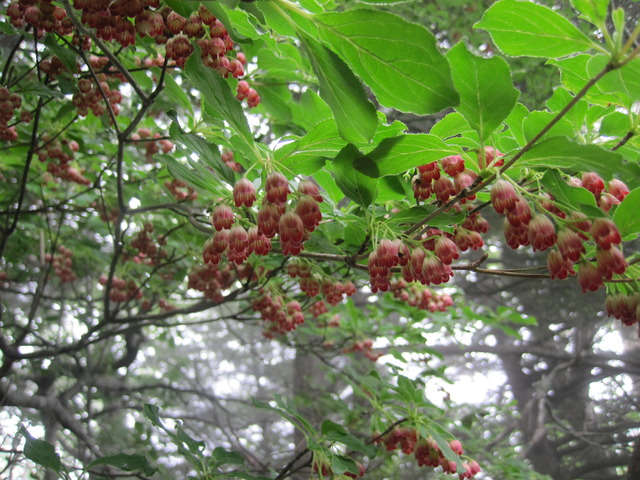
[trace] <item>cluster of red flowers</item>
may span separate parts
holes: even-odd
[[[21,97],[17,93],[12,93],[5,87],[0,87],[0,140],[7,141],[14,141],[17,139],[18,135],[16,128],[14,125],[9,126],[9,122],[13,119],[15,111],[21,107],[22,103]],[[31,120],[31,114],[28,110],[23,110],[20,115],[20,121],[28,124]]]
[[[51,263],[53,269],[56,276],[60,278],[61,283],[68,283],[76,280],[77,276],[72,270],[73,264],[72,258],[73,252],[62,245],[60,245],[57,252],[54,255],[48,254],[44,257],[47,263]]]
[[[431,312],[437,312],[435,311],[445,312],[447,308],[453,306],[453,301],[450,295],[445,293],[434,293],[428,288],[421,288],[416,285],[409,286],[404,280],[398,280],[390,283],[390,290],[396,298],[411,306]]]
[[[111,289],[108,296],[110,300],[117,303],[124,302],[134,299],[141,299],[143,294],[142,290],[138,287],[133,279],[125,280],[119,277],[115,276],[112,278]],[[107,284],[108,278],[106,274],[102,274],[99,278],[99,283],[104,286]]]
[[[252,307],[254,311],[259,311],[261,315],[262,320],[267,323],[267,327],[263,332],[263,337],[271,339],[277,335],[283,335],[293,330],[304,322],[304,317],[301,306],[298,301],[292,300],[287,301],[282,295],[273,296],[270,291],[262,290],[261,295],[252,302]]]
[[[238,173],[242,171],[241,165],[234,160],[234,153],[229,150],[224,150],[221,155],[221,159],[227,166],[233,170]]]
[[[621,320],[624,325],[630,326],[636,323],[640,325],[640,293],[635,291],[631,292],[624,292],[621,291],[607,295],[605,304],[608,315]]]
[[[164,184],[165,186],[177,201],[192,201],[196,199],[198,195],[197,192],[183,181],[178,179],[173,179],[170,181],[166,181]]]
[[[552,279],[563,279],[575,274],[573,264],[580,262],[578,280],[583,291],[594,291],[600,288],[605,280],[611,280],[614,274],[623,274],[626,268],[626,262],[620,249],[613,246],[621,243],[620,233],[613,221],[605,217],[599,217],[590,222],[583,213],[575,211],[565,213],[552,202],[553,198],[547,195],[541,203],[541,207],[553,214],[553,220],[546,215],[532,215],[528,202],[516,191],[516,187],[508,180],[500,179],[493,185],[491,192],[491,201],[497,213],[506,214],[504,232],[508,245],[514,248],[531,244],[534,250],[550,250],[547,259],[547,265]],[[569,179],[571,185],[584,187],[594,194],[600,205],[609,206],[603,209],[606,213],[612,204],[621,202],[629,191],[625,184],[618,180],[612,180],[608,186],[608,192],[604,193],[604,181],[594,172],[585,172],[582,181]],[[596,245],[596,265],[584,257],[585,249],[584,242],[590,237]],[[563,225],[557,233],[554,222]]]
[[[437,162],[433,162],[418,167],[418,174],[413,177],[412,186],[415,199],[427,200],[434,194],[440,202],[447,202],[449,198],[459,193],[473,184],[477,177],[475,172],[466,168],[464,158],[459,155],[454,155],[443,158]],[[502,153],[490,147],[485,147],[485,161],[491,166],[499,166],[503,164]],[[461,203],[475,199],[475,194],[462,199]],[[447,176],[440,175],[442,170]]]
[[[174,148],[174,144],[169,140],[161,137],[160,133],[154,133],[153,136],[148,128],[139,128],[136,133],[131,135],[130,139],[138,144],[144,146],[145,156],[147,163],[154,163],[153,155],[161,151],[164,154],[170,153]]]
[[[188,288],[203,292],[205,297],[219,303],[223,302],[224,298],[222,291],[231,287],[238,280],[245,280],[254,274],[253,270],[248,264],[237,266],[231,264],[219,265],[209,263],[201,266],[194,266],[188,276]]]
[[[376,443],[383,443],[388,451],[393,451],[399,448],[404,454],[408,455],[413,454],[417,462],[418,466],[441,467],[445,473],[453,474],[458,473],[460,480],[467,478],[471,478],[481,471],[479,464],[474,460],[471,459],[462,463],[465,468],[464,472],[457,472],[457,465],[456,461],[446,458],[434,440],[430,438],[421,438],[416,430],[412,428],[397,427],[382,437],[377,436]],[[459,457],[463,455],[463,450],[462,445],[459,440],[453,440],[449,441],[449,446],[454,453]]]
[[[91,78],[81,78],[78,82],[78,92],[73,94],[72,102],[80,116],[84,117],[88,115],[89,110],[97,117],[101,116],[105,113],[105,109],[103,101],[106,97],[110,108],[114,115],[119,115],[119,105],[122,101],[123,97],[118,89],[111,89],[107,80],[107,75],[103,73],[99,73],[95,76],[99,83],[95,84]],[[107,57],[97,57],[97,65],[106,64]]]
[[[427,232],[426,237],[421,243],[411,249],[407,244],[398,239],[392,241],[387,239],[380,240],[377,248],[369,255],[368,266],[372,293],[390,290],[391,269],[399,265],[405,282],[419,282],[424,285],[438,285],[448,282],[453,275],[450,265],[454,259],[459,258],[458,247],[452,239],[439,230],[432,229]]]
[[[130,243],[131,247],[135,249],[137,253],[130,255],[123,255],[123,260],[131,260],[136,263],[144,263],[148,265],[156,265],[160,259],[167,257],[167,252],[161,247],[166,243],[166,239],[162,237],[155,239],[151,236],[154,230],[153,224],[147,221],[142,229]]]
[[[229,261],[240,264],[247,260],[251,254],[266,255],[272,250],[271,240],[277,233],[283,255],[298,255],[303,248],[303,244],[314,230],[322,218],[318,203],[322,201],[318,188],[314,183],[306,180],[299,182],[297,200],[293,208],[287,203],[290,192],[288,180],[281,173],[273,172],[267,176],[265,186],[265,195],[260,209],[257,215],[257,225],[251,226],[248,231],[241,225],[235,223],[235,216],[231,207],[220,203],[213,211],[211,221],[217,232],[205,243],[203,261],[217,264],[225,252]],[[252,207],[256,199],[256,189],[252,182],[244,178],[235,183],[233,190],[235,208]]]
[[[361,352],[366,358],[372,362],[376,362],[384,353],[373,351],[373,340],[369,339],[355,341],[351,346],[344,348],[343,350],[344,353],[357,352]]]
[[[350,296],[354,294],[356,290],[355,286],[351,281],[343,282],[334,281],[332,278],[325,276],[321,278],[317,275],[313,273],[309,264],[304,262],[291,261],[287,266],[287,272],[291,278],[300,278],[300,290],[310,297],[314,297],[321,293],[323,294],[327,302],[332,305],[336,305],[342,301],[345,296]],[[327,311],[326,307],[323,303],[313,307],[316,317]]]
[[[84,176],[84,171],[71,166],[74,154],[79,150],[79,145],[75,140],[69,141],[65,140],[51,139],[50,136],[45,134],[42,138],[44,144],[38,151],[37,155],[40,162],[47,162],[47,172],[55,178],[82,185],[89,185],[93,182]]]

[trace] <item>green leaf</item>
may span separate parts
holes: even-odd
[[[61,45],[57,44],[55,37],[51,34],[47,34],[44,39],[44,43],[54,55],[60,59],[66,68],[70,72],[75,72],[77,68],[77,63],[78,59],[75,53],[75,50],[71,48],[66,48]]]
[[[374,136],[378,121],[375,108],[368,99],[364,87],[349,68],[336,54],[308,36],[300,34],[301,39],[309,55],[314,70],[318,78],[321,96],[327,103],[332,111],[341,136],[346,140],[353,143],[366,143]]]
[[[256,39],[260,37],[260,33],[256,29],[251,21],[248,13],[239,8],[226,8],[220,1],[203,1],[206,6],[225,26],[233,40],[240,43],[247,41],[244,37],[252,39]]]
[[[233,451],[229,451],[221,447],[216,447],[213,451],[211,455],[211,464],[216,467],[223,465],[243,465],[245,461],[244,457],[240,453]]]
[[[204,66],[201,61],[199,52],[189,56],[185,66],[185,72],[192,85],[200,92],[206,103],[218,118],[226,121],[244,141],[248,145],[254,145],[254,140],[240,103],[235,97],[226,81],[216,72]]]
[[[640,206],[640,187],[631,191],[617,207],[613,215],[613,219],[617,226],[622,237],[625,237],[629,235],[640,233],[640,215],[637,213]]]
[[[454,136],[467,134],[474,131],[467,120],[458,112],[453,112],[448,114],[434,125],[431,129],[429,133],[445,140]]]
[[[346,429],[340,425],[328,419],[324,420],[321,426],[321,433],[324,435],[335,433],[342,435],[347,435]]]
[[[600,125],[599,134],[606,136],[610,136],[621,137],[631,130],[631,121],[629,115],[615,111],[603,117]]]
[[[113,455],[102,457],[92,462],[89,466],[89,468],[100,465],[108,465],[113,466],[127,472],[134,472],[138,471],[143,473],[144,475],[149,476],[153,475],[158,469],[150,465],[146,457],[142,455],[136,454],[129,455],[129,454],[120,453],[120,454]]]
[[[330,454],[331,468],[333,473],[339,475],[345,472],[358,473],[358,466],[353,459],[334,454]]]
[[[193,133],[187,133],[182,130],[178,124],[174,121],[171,125],[169,131],[171,139],[184,145],[188,150],[190,154],[194,153],[208,166],[212,168],[219,176],[232,186],[235,182],[235,172],[221,160],[218,149],[203,138]]]
[[[334,158],[346,144],[346,141],[340,136],[335,123],[331,118],[320,122],[310,129],[308,133],[300,139],[285,145],[275,151],[275,159],[285,168],[291,171],[292,176],[300,174],[307,175],[312,175],[322,167],[327,159]]]
[[[170,100],[180,105],[188,111],[189,111],[193,117],[193,108],[191,102],[187,96],[183,88],[179,85],[176,82],[172,75],[166,75],[164,81],[164,91]]]
[[[176,426],[176,438],[185,444],[191,453],[201,455],[201,454],[205,447],[205,442],[200,440],[195,439],[185,432],[181,425]]]
[[[389,218],[386,222],[391,228],[396,229],[418,223],[435,211],[437,207],[433,205],[423,205],[409,208],[398,213]],[[428,222],[430,226],[445,226],[459,224],[467,217],[463,212],[446,212],[438,215]]]
[[[581,14],[580,16],[590,22],[598,26],[602,25],[602,22],[606,19],[607,15],[609,0],[571,0],[573,7]]]
[[[514,88],[507,63],[499,57],[488,58],[481,58],[471,54],[463,43],[459,43],[448,52],[447,56],[452,68],[454,84],[460,95],[460,103],[457,109],[465,118],[479,135],[482,142],[499,127],[513,109],[520,93]]]
[[[531,140],[534,137],[545,127],[546,127],[557,114],[546,111],[532,111],[523,122],[523,132],[527,141]],[[564,116],[541,138],[543,139],[560,136],[565,136],[571,138],[575,136],[575,132],[573,127],[569,121]]]
[[[192,161],[189,162],[190,168],[179,161],[168,155],[162,155],[161,157],[166,163],[168,169],[172,176],[185,182],[195,188],[212,193],[220,193],[216,187],[220,182],[208,169]]]
[[[522,104],[518,102],[505,121],[506,124],[509,128],[509,132],[521,146],[526,144],[523,128],[524,119],[529,115],[529,110]]]
[[[580,211],[584,205],[596,207],[595,196],[584,188],[569,186],[557,170],[551,169],[546,172],[541,181],[542,185],[553,195],[556,201],[574,209]]]
[[[501,0],[492,5],[485,13],[481,20],[473,28],[480,28],[488,31],[498,48],[507,55],[558,58],[579,52],[588,50],[594,46],[590,39],[577,29],[570,21],[548,8],[531,2],[510,0]]]
[[[429,114],[457,104],[458,96],[451,80],[451,73],[447,62],[437,49],[434,36],[422,26],[408,22],[400,17],[384,11],[365,9],[356,9],[337,13],[318,14],[320,38],[329,43],[331,47],[370,88],[383,106],[420,114]]]
[[[383,140],[371,153],[358,157],[354,165],[361,172],[373,178],[403,173],[412,168],[438,160],[449,155],[462,153],[458,147],[448,145],[435,135],[427,134],[407,134]]]
[[[31,436],[25,427],[21,426],[18,432],[23,435],[25,439],[24,453],[25,457],[39,465],[49,468],[59,473],[62,471],[62,464],[59,455],[56,453],[53,445],[46,441],[37,439]]]
[[[600,79],[597,84],[599,90],[605,93],[616,95],[627,105],[640,100],[640,58],[636,58],[631,61],[622,67],[609,72]],[[590,59],[587,65],[587,73],[593,77],[604,68],[609,61],[607,57],[603,55],[598,55]]]
[[[626,170],[622,163],[622,158],[619,154],[604,149],[595,145],[583,145],[575,143],[565,137],[553,137],[536,145],[522,156],[517,165],[540,168],[558,168],[569,169],[573,171],[594,171],[600,174],[604,179],[608,180]]]
[[[354,161],[361,153],[352,145],[347,145],[338,155],[332,163],[335,175],[335,181],[338,186],[346,196],[363,207],[367,207],[374,201],[377,194],[377,189],[378,181],[363,174],[354,168]]]
[[[143,408],[143,412],[144,416],[150,420],[152,424],[159,427],[164,428],[164,427],[159,417],[159,409],[156,405],[150,404],[145,404]]]

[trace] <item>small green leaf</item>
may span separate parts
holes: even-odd
[[[334,454],[330,454],[331,468],[333,473],[339,475],[348,472],[358,474],[358,467],[354,460],[349,458]]]
[[[594,44],[568,20],[557,13],[546,7],[531,2],[510,0],[502,0],[495,3],[487,10],[482,18],[474,27],[487,30],[500,50],[507,55],[558,58],[593,48]]]
[[[164,160],[171,175],[185,182],[195,188],[212,193],[220,193],[216,187],[220,182],[207,168],[200,166],[197,162],[190,161],[189,164],[193,169],[168,155],[164,155],[160,157]]]
[[[463,43],[459,43],[448,52],[447,57],[452,67],[453,79],[456,88],[460,95],[460,103],[457,109],[465,118],[478,134],[482,142],[500,126],[514,108],[519,95],[512,82],[509,66],[503,59],[498,57],[488,58],[481,58],[471,54]]]
[[[435,135],[427,134],[407,134],[383,140],[372,152],[357,158],[355,165],[360,172],[375,178],[403,173],[412,168],[438,160],[449,155],[462,153],[458,147],[448,145]]]
[[[364,87],[345,63],[334,53],[323,45],[304,34],[299,35],[309,55],[314,71],[317,75],[320,88],[320,95],[327,103],[332,111],[341,136],[346,140],[353,143],[366,143],[373,137],[378,123],[375,107],[368,99]]]
[[[57,454],[53,445],[43,440],[36,439],[30,435],[26,428],[21,426],[18,432],[23,435],[25,439],[24,453],[25,457],[39,465],[52,469],[56,472],[60,473],[62,469],[62,464],[59,455]]]
[[[581,14],[580,16],[593,24],[597,26],[601,26],[606,18],[608,9],[609,0],[571,0],[573,7]]]
[[[463,115],[457,112],[453,112],[448,114],[434,125],[431,129],[429,133],[445,140],[454,136],[467,134],[475,130],[470,126],[468,121],[463,116]]]
[[[545,127],[549,124],[556,114],[546,111],[533,111],[523,120],[523,132],[527,141],[531,140],[534,137]],[[572,139],[575,135],[574,129],[570,122],[564,116],[541,138],[543,139],[560,136],[565,136]]]
[[[153,425],[164,428],[159,416],[159,409],[156,405],[150,404],[145,404],[143,408],[143,415],[151,421]]]
[[[193,108],[191,102],[187,96],[183,88],[179,85],[176,82],[172,75],[166,75],[164,81],[164,91],[170,100],[180,105],[187,110],[193,115]]]
[[[618,96],[627,105],[640,100],[640,58],[635,58],[622,67],[609,72],[600,79],[597,84],[599,90],[605,93]],[[593,76],[602,70],[607,64],[609,60],[605,55],[597,55],[590,59],[587,65],[587,73]]]
[[[613,219],[617,226],[622,237],[625,237],[629,235],[640,233],[640,216],[638,213],[640,206],[640,187],[631,191],[617,207],[613,215]]]
[[[171,139],[184,145],[190,153],[195,153],[203,162],[217,173],[228,183],[232,185],[235,183],[235,172],[221,160],[219,151],[216,147],[203,138],[195,134],[184,132],[174,120],[171,125],[169,131]]]
[[[193,86],[198,89],[207,104],[218,118],[226,121],[244,141],[248,145],[253,145],[254,140],[240,103],[235,97],[226,81],[216,72],[204,66],[200,58],[200,54],[192,54],[186,62],[185,71],[187,77]]]
[[[176,438],[185,444],[191,453],[201,455],[201,454],[205,447],[205,442],[195,439],[185,432],[181,425],[176,426]]]
[[[524,166],[542,168],[561,168],[576,171],[594,171],[600,174],[604,179],[609,180],[616,174],[626,171],[620,155],[595,145],[580,145],[562,136],[548,139],[536,145],[522,156],[518,162],[518,166]]]
[[[77,67],[77,63],[78,59],[75,53],[75,50],[71,48],[66,48],[61,45],[57,44],[55,37],[51,34],[47,34],[44,39],[44,43],[54,55],[60,59],[68,71],[72,73],[76,71]]]
[[[327,435],[331,433],[337,433],[341,435],[347,435],[346,429],[340,425],[328,419],[324,420],[321,426],[321,432],[323,435]]]
[[[458,104],[458,95],[453,85],[448,64],[437,48],[434,36],[423,26],[411,23],[391,13],[368,9],[356,9],[335,13],[318,14],[320,38],[329,43],[331,47],[371,89],[380,103],[384,106],[418,114],[430,114]]]
[[[354,168],[354,161],[360,156],[360,152],[352,145],[346,145],[332,162],[335,175],[335,181],[338,186],[346,196],[363,207],[367,207],[374,201],[377,194],[377,190],[378,180],[365,175]]]
[[[211,464],[216,467],[223,465],[243,465],[245,461],[244,457],[240,453],[233,451],[229,451],[221,447],[216,447],[213,451],[211,455]]]
[[[423,205],[409,208],[398,213],[389,218],[386,222],[392,229],[400,228],[405,229],[410,225],[420,222],[435,211],[437,207],[433,205]],[[436,226],[445,226],[458,224],[462,222],[467,216],[463,213],[444,212],[429,221],[429,225]]]
[[[305,136],[278,149],[275,153],[276,160],[286,169],[291,169],[292,174],[312,175],[322,167],[327,159],[333,159],[347,143],[340,135],[334,122],[331,118],[320,122],[310,129]]]
[[[146,457],[142,455],[136,454],[129,455],[129,454],[120,453],[120,454],[113,455],[102,457],[92,462],[89,466],[89,468],[100,465],[108,465],[113,466],[127,472],[142,472],[144,475],[149,476],[153,475],[158,469],[150,465]]]
[[[554,197],[556,201],[574,209],[580,211],[584,205],[596,207],[595,197],[585,188],[569,186],[557,170],[549,169],[542,178],[541,183]]]

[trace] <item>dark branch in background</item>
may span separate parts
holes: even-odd
[[[0,258],[3,258],[5,249],[9,238],[16,230],[23,204],[24,198],[26,194],[28,177],[33,157],[37,149],[37,141],[39,124],[43,99],[39,98],[34,117],[31,138],[30,146],[26,156],[24,169],[19,189],[19,195],[15,214],[11,222],[6,228],[0,226]]]

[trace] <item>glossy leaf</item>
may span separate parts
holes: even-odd
[[[371,89],[380,103],[385,106],[403,111],[421,114],[433,113],[457,104],[458,96],[452,83],[450,70],[446,61],[437,49],[434,36],[423,27],[409,22],[393,14],[376,10],[357,9],[338,13],[328,13],[316,16],[320,23],[319,36],[330,45],[350,67]]]
[[[62,472],[62,465],[59,454],[58,456],[53,445],[46,441],[37,439],[31,436],[25,427],[20,426],[19,432],[24,436],[25,440],[24,453],[25,457],[39,465],[49,468],[57,472]]]
[[[221,160],[219,152],[216,147],[203,138],[195,134],[185,132],[179,127],[177,123],[173,122],[169,130],[171,139],[184,145],[188,150],[190,154],[197,154],[202,161],[216,172],[223,179],[230,184],[235,184],[235,172]]]
[[[237,101],[228,84],[218,73],[204,66],[199,58],[200,54],[193,54],[186,63],[185,70],[187,77],[191,83],[202,95],[206,103],[211,109],[217,117],[228,122],[238,135],[248,144],[253,144],[253,138],[246,117],[243,112],[241,104]]]
[[[337,55],[318,42],[307,36],[302,36],[303,43],[309,54],[313,68],[318,78],[321,96],[331,108],[341,136],[349,142],[360,143],[368,142],[374,135],[378,121],[375,108],[368,99],[364,87],[347,66]]]
[[[570,169],[574,171],[594,171],[600,174],[606,180],[613,178],[614,174],[618,174],[623,171],[622,158],[619,154],[604,149],[595,145],[583,145],[573,142],[565,137],[553,137],[536,145],[522,156],[516,165],[543,168],[559,168]]]
[[[438,160],[449,155],[461,153],[457,147],[448,145],[436,136],[428,134],[408,134],[383,140],[378,147],[367,155],[360,156],[355,163],[355,167],[362,173],[374,178],[403,173],[412,168]]]
[[[552,194],[556,201],[573,209],[580,211],[584,205],[596,207],[595,196],[584,188],[569,186],[557,170],[550,169],[545,174],[541,181],[546,190]]]
[[[370,178],[354,168],[354,162],[359,156],[358,150],[352,145],[348,145],[337,156],[332,163],[335,174],[335,181],[338,186],[346,196],[363,207],[367,207],[374,201],[377,194],[377,187],[378,183],[377,179]]]
[[[507,55],[558,58],[588,50],[593,47],[592,41],[576,28],[570,21],[548,8],[531,2],[511,0],[502,0],[492,5],[485,13],[481,20],[473,26],[488,31],[498,48]]]
[[[211,463],[216,466],[225,465],[243,465],[245,461],[244,457],[240,453],[233,451],[229,451],[221,447],[216,447],[213,451],[211,455]]]
[[[581,13],[581,16],[592,23],[598,26],[606,19],[607,15],[609,0],[571,0],[571,3],[576,10]]]
[[[470,53],[463,43],[459,43],[448,52],[447,57],[452,67],[454,84],[460,95],[460,103],[457,109],[465,118],[483,141],[501,125],[515,106],[519,93],[514,87],[511,79],[510,70],[506,62],[498,57],[488,58],[480,58]]]
[[[321,169],[326,160],[335,157],[346,144],[346,142],[339,134],[335,122],[330,119],[318,123],[303,137],[276,150],[275,155],[276,160],[286,169],[297,174],[310,175]]]
[[[613,215],[613,219],[620,232],[621,236],[625,237],[631,235],[640,233],[640,215],[637,213],[640,206],[640,187],[631,191],[617,207]]]
[[[548,111],[533,111],[523,120],[523,132],[527,141],[531,140],[535,136],[557,115]],[[575,130],[567,118],[563,117],[541,138],[543,139],[558,136],[565,136],[571,138],[575,136]]]

